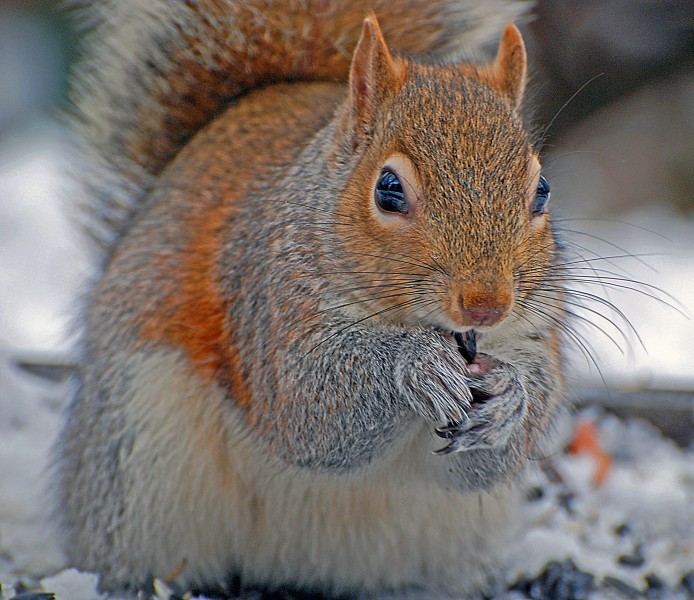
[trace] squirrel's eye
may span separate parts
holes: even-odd
[[[375,201],[379,208],[385,212],[395,212],[405,214],[408,212],[408,206],[402,185],[397,176],[392,171],[384,170],[381,174],[377,182],[375,189]]]
[[[550,198],[550,187],[546,179],[541,175],[538,183],[535,200],[532,206],[532,214],[538,214],[543,212]]]

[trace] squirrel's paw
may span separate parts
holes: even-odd
[[[465,363],[457,350],[446,343],[442,341],[441,346],[432,352],[422,344],[418,352],[405,356],[396,368],[395,375],[403,395],[415,411],[431,423],[459,422],[464,420],[473,400],[473,396]]]
[[[476,361],[481,366],[480,375],[471,377],[467,379],[472,395],[472,404],[465,417],[459,421],[450,420],[447,426],[436,428],[435,432],[440,437],[449,440],[449,444],[435,452],[440,455],[476,449],[491,449],[503,447],[510,439],[513,433],[522,423],[527,408],[527,397],[516,368],[508,363],[502,362],[484,355],[479,355]]]

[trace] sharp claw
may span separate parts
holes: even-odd
[[[447,455],[452,453],[456,451],[456,449],[453,443],[451,443],[437,450],[433,451],[433,454],[440,456]]]
[[[462,422],[449,421],[445,427],[439,427],[435,428],[436,435],[444,439],[452,439],[455,433],[459,428]]]
[[[478,388],[471,388],[472,398],[472,404],[481,404],[491,399],[494,395],[486,391],[482,390]]]

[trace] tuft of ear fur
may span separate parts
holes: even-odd
[[[495,86],[507,100],[514,110],[520,109],[524,94],[527,77],[527,55],[521,33],[513,23],[509,23],[504,30],[498,49],[496,57],[492,65],[492,74],[496,84]]]
[[[400,87],[404,78],[404,63],[393,57],[385,41],[376,16],[372,14],[364,20],[361,35],[352,59],[349,78],[351,122],[353,129],[355,147],[361,144],[369,134],[377,112],[383,101]]]

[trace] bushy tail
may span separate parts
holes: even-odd
[[[396,51],[442,61],[467,49],[477,50],[529,5],[518,0],[121,0],[77,1],[83,20],[91,27],[85,45],[86,59],[76,75],[73,89],[74,123],[88,163],[80,177],[87,186],[87,219],[92,233],[108,250],[134,207],[147,192],[155,178],[194,133],[211,120],[232,99],[250,89],[276,81],[323,79],[338,80],[347,78],[351,53],[357,42],[364,16],[372,10],[377,16],[389,45]]]

